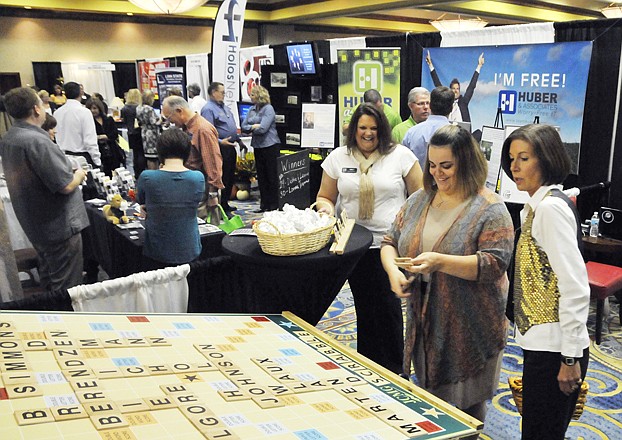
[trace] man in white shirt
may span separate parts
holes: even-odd
[[[90,110],[85,108],[80,102],[81,97],[80,84],[73,82],[69,82],[64,85],[65,93],[67,100],[66,104],[57,110],[54,115],[57,121],[57,129],[56,140],[61,149],[68,155],[75,155],[85,157],[88,163],[96,167],[100,167],[101,163],[100,152],[98,146],[97,137],[94,119]]]
[[[200,114],[203,107],[207,102],[201,95],[201,89],[198,83],[193,83],[187,86],[188,97],[189,99],[188,101],[191,109],[195,112]]]

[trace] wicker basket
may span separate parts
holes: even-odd
[[[326,226],[305,232],[284,234],[278,231],[278,228],[268,221],[264,220],[260,220],[254,223],[252,227],[258,238],[261,249],[267,254],[277,256],[290,256],[310,254],[320,250],[329,242],[336,219],[333,217],[330,223]],[[277,233],[271,233],[260,230],[258,227],[262,222],[270,225]]]
[[[522,395],[523,387],[522,382],[522,378],[518,377],[509,377],[508,381],[518,412],[522,415],[523,398]],[[587,397],[589,386],[587,382],[583,380],[572,418],[574,420],[578,420],[583,412]]]

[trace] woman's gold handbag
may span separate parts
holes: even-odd
[[[508,382],[518,411],[522,416],[523,397],[522,399],[523,386],[521,377],[509,377]],[[587,397],[589,386],[587,382],[583,380],[572,418],[574,420],[578,420],[583,412]]]

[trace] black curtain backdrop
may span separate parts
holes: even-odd
[[[35,82],[35,85],[41,89],[47,90],[51,95],[53,92],[53,86],[60,82],[56,79],[63,76],[60,62],[32,62]]]
[[[596,183],[603,182],[607,180],[617,96],[620,92],[617,85],[620,66],[620,57],[622,38],[622,20],[589,20],[554,24],[557,42],[582,41],[593,41],[593,48],[587,87],[582,131],[578,181],[576,185],[580,187]],[[609,192],[593,193],[577,199],[582,220],[587,218],[602,205],[622,208],[622,177],[620,172],[622,168],[622,151],[618,148],[614,158],[614,164],[612,176],[612,184]],[[622,139],[622,117],[618,114],[616,141],[616,147]]]
[[[440,33],[433,33],[411,34],[409,33],[392,36],[370,37],[366,38],[366,43],[368,47],[377,47],[381,48],[396,47],[401,49],[401,53],[400,74],[401,78],[400,95],[400,107],[399,111],[403,121],[410,116],[410,110],[407,104],[407,96],[409,91],[414,87],[421,85],[421,65],[423,57],[423,47],[439,47],[441,40]]]
[[[130,89],[138,87],[137,82],[137,70],[135,62],[114,62],[115,69],[112,73],[114,88],[115,92],[115,96],[123,98],[125,93]],[[105,98],[109,104],[114,97],[110,97],[106,96]]]

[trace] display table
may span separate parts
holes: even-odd
[[[212,439],[247,440],[272,438],[298,440],[342,438],[375,439],[449,439],[477,435],[483,424],[438,398],[393,374],[328,337],[293,315],[242,315],[35,313],[1,312],[0,327],[5,333],[0,339],[6,356],[12,356],[2,374],[3,386],[0,390],[0,431],[2,439],[149,439],[190,440]]]
[[[611,264],[619,266],[622,266],[622,241],[604,237],[597,237],[583,236],[582,239],[585,253],[588,259],[600,262],[606,264]]]
[[[111,278],[118,278],[143,271],[142,260],[142,252],[145,229],[121,229],[107,221],[102,211],[96,206],[85,203],[90,225],[83,233],[85,258],[95,260]],[[202,250],[200,258],[207,258],[222,255],[221,240],[226,234],[220,231],[201,236]]]
[[[227,236],[222,241],[222,248],[225,254],[231,256],[237,265],[242,267],[253,288],[256,301],[254,310],[263,313],[280,313],[285,310],[291,311],[312,325],[317,324],[340,290],[357,263],[372,243],[372,234],[364,227],[355,225],[343,255],[336,255],[328,253],[329,245],[317,252],[311,254],[298,256],[271,256],[263,252],[256,237],[252,236]]]

